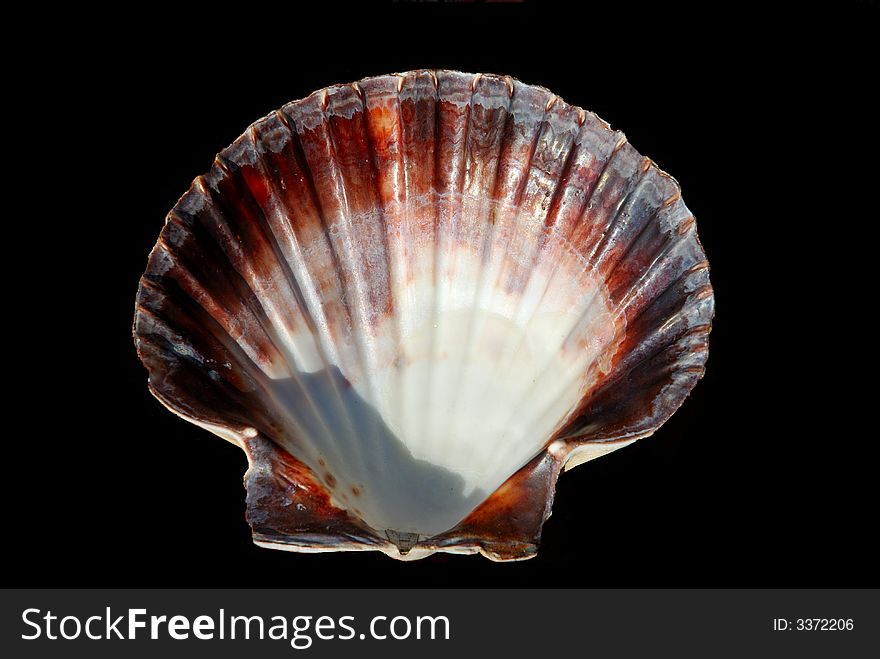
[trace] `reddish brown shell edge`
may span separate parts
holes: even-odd
[[[383,538],[343,510],[333,507],[326,491],[306,466],[275,445],[254,427],[272,430],[272,419],[256,417],[248,395],[247,373],[224,373],[225,379],[209,378],[205,363],[222,364],[221,358],[235,347],[223,343],[222,332],[204,331],[213,320],[179,288],[182,267],[171,256],[183,253],[192,235],[181,230],[180,216],[192,212],[192,205],[205,186],[206,177],[199,177],[171,212],[139,286],[133,334],[138,354],[150,373],[150,391],[173,412],[240,445],[248,453],[248,517],[257,544],[302,551],[379,550],[398,558],[419,558],[433,552],[480,553],[496,561],[529,558],[536,553],[542,525],[550,513],[559,471],[653,433],[681,404],[703,374],[714,307],[708,267],[693,218],[681,202],[678,183],[660,171],[675,191],[659,211],[679,237],[673,248],[630,250],[632,243],[652,245],[660,240],[660,229],[644,230],[607,249],[616,264],[634,255],[632,268],[618,268],[609,283],[610,294],[633,310],[623,342],[618,347],[611,370],[581,402],[566,424],[548,442],[546,449],[512,477],[454,529],[421,543],[406,537]],[[218,185],[236,186],[238,141],[219,154],[209,178]],[[425,84],[444,76],[470,76],[474,80],[493,81],[512,86],[512,78],[439,71],[416,71],[398,75],[398,81],[415,80]],[[647,266],[637,259],[642,253],[663,263],[649,277],[633,281],[633,273]],[[171,346],[185,345],[194,334],[201,338],[199,361]],[[327,90],[319,90],[307,98],[284,107],[323,105]],[[241,296],[254,295],[232,279],[222,293]],[[613,151],[630,148],[621,134]],[[274,114],[254,124],[244,135],[252,134]],[[356,90],[372,78],[347,86]],[[554,96],[549,106],[564,103]],[[644,168],[657,168],[645,158]],[[570,108],[583,116],[584,110]]]

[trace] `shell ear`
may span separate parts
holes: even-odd
[[[473,546],[486,557],[498,561],[522,560],[534,557],[537,553],[543,524],[550,516],[555,493],[557,479],[563,462],[548,449],[543,452],[513,475],[473,512],[452,530],[432,540],[432,545],[439,549],[448,546]]]
[[[247,491],[247,507],[246,518],[252,528],[254,544],[269,548],[296,551],[379,549],[385,543],[349,513],[332,505],[326,486],[319,481],[308,467],[262,435],[242,440],[250,464],[244,480]]]

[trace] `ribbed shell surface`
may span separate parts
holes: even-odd
[[[567,104],[545,89],[500,76],[416,70],[323,89],[258,121],[222,153],[170,212],[139,287],[134,332],[139,355],[149,371],[151,391],[171,410],[246,448],[251,461],[248,482],[249,520],[262,544],[298,549],[372,548],[415,558],[435,550],[482,551],[494,559],[531,556],[552,501],[558,471],[650,434],[676,410],[703,373],[714,302],[705,256],[677,184],[595,115]],[[513,515],[524,527],[502,532]]]

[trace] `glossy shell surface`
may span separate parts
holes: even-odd
[[[398,558],[419,558],[435,551],[479,552],[498,561],[534,556],[560,471],[650,435],[676,410],[703,373],[714,303],[705,256],[678,184],[596,116],[564,102],[549,91],[502,76],[418,70],[325,88],[258,121],[221,154],[169,213],[138,290],[134,332],[138,353],[149,372],[149,388],[167,408],[242,447],[248,454],[248,516],[257,544],[300,551],[376,549]]]

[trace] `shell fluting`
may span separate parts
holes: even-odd
[[[714,303],[705,255],[677,183],[593,114],[569,105],[549,91],[507,77],[444,71],[414,71],[330,87],[263,117],[220,155],[170,212],[139,287],[134,330],[137,351],[150,373],[150,389],[170,410],[242,446],[249,453],[248,516],[258,544],[294,550],[377,549],[399,558],[418,558],[434,551],[480,552],[499,560],[533,556],[560,471],[650,434],[676,410],[703,373]]]

